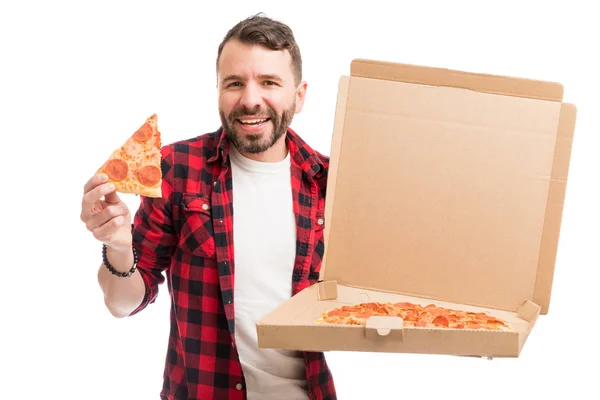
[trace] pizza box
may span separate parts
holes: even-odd
[[[257,321],[258,347],[310,351],[356,351],[441,354],[488,357],[518,357],[538,317],[548,313],[576,116],[576,106],[563,102],[563,86],[559,83],[370,60],[358,59],[351,62],[350,75],[340,77],[324,216],[325,247],[319,282],[306,288]],[[513,327],[513,332],[404,327],[400,317],[370,317],[365,325],[327,325],[314,322],[322,313],[337,307],[370,301],[414,302],[488,313],[503,319]],[[322,227],[313,220],[313,236]]]

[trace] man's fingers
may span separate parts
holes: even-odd
[[[111,219],[104,224],[92,230],[93,235],[96,239],[105,243],[109,242],[113,235],[124,225],[126,220],[124,216],[120,215]]]
[[[121,200],[120,199],[116,191],[112,191],[114,192],[107,193],[105,196],[105,201],[110,204],[115,204],[120,203]]]
[[[99,185],[104,183],[108,181],[108,176],[103,173],[99,173],[101,174],[96,174],[89,179],[84,186],[84,194],[85,194]]]
[[[82,208],[86,209],[90,209],[96,202],[102,199],[102,197],[114,191],[115,189],[114,184],[108,182],[95,187],[87,192],[83,197]]]
[[[87,229],[91,231],[102,226],[114,218],[120,216],[125,216],[128,212],[128,208],[124,205],[112,205],[107,207],[100,212],[92,216],[87,220],[86,225]]]
[[[87,223],[90,218],[99,211],[95,209],[97,202],[101,200],[102,197],[110,193],[114,192],[115,188],[112,183],[108,182],[100,185],[87,192],[83,197],[81,207],[81,213],[80,218],[83,222]]]

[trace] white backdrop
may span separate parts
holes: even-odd
[[[600,197],[597,190],[600,167],[599,79],[600,64],[597,53],[600,30],[590,4],[571,0],[555,5],[547,1],[447,2],[369,0],[355,5],[280,1],[216,2],[212,6],[190,1],[3,2],[0,9],[0,123],[3,176],[0,225],[2,229],[1,284],[1,399],[158,399],[167,344],[169,299],[164,285],[157,302],[133,319],[114,319],[106,310],[95,278],[101,249],[79,220],[82,186],[112,151],[152,113],[157,113],[165,144],[218,128],[214,65],[217,47],[226,31],[238,21],[260,10],[292,26],[303,54],[308,91],[305,108],[292,125],[314,148],[329,155],[338,79],[348,72],[352,58],[367,58],[563,82],[566,101],[577,104],[579,110],[550,313],[540,319],[519,358],[489,360],[444,356],[332,352],[327,355],[341,399],[456,398],[521,399],[555,395],[559,398],[592,398],[597,391],[595,365],[600,354],[597,338],[598,308],[593,292],[599,287]],[[134,211],[138,197],[122,196]]]

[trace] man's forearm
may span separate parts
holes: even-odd
[[[119,277],[111,273],[102,262],[99,268],[98,275],[99,284],[104,294],[105,304],[113,316],[120,318],[128,316],[131,312],[137,308],[143,299],[145,292],[145,286],[141,276],[137,270],[130,277]],[[107,252],[107,258],[114,269],[120,272],[126,272],[130,270],[134,260],[133,254],[131,250],[126,252],[117,252],[108,247]]]

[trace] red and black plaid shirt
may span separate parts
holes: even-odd
[[[138,270],[145,282],[146,292],[143,302],[131,315],[136,314],[157,298],[159,284],[163,284],[166,275],[172,305],[170,313],[171,324],[161,399],[222,399],[241,400],[246,398],[246,385],[235,346],[233,288],[235,264],[233,248],[232,193],[232,176],[228,155],[229,143],[221,127],[216,132],[171,144],[162,148],[163,198],[155,199],[142,197],[141,205],[134,217],[133,242],[139,256]],[[292,279],[292,295],[317,282],[324,250],[323,231],[324,204],[329,159],[310,148],[291,128],[286,139],[291,156],[292,185],[297,229],[296,256]],[[323,354],[318,352],[304,352],[306,377],[309,384],[309,399],[337,399],[333,380]]]

